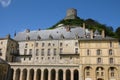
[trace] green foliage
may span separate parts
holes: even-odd
[[[118,35],[119,34],[120,36],[120,31],[119,33],[120,29],[119,31],[120,27],[116,33],[114,31],[113,33],[113,28],[111,26],[107,26],[104,24],[102,24],[92,19],[87,19],[85,20],[78,17],[75,19],[68,19],[64,20],[64,19],[60,21],[51,27],[47,29],[52,29],[56,28],[59,24],[62,24],[72,26],[82,26],[83,22],[84,23],[86,24],[86,28],[91,29],[94,31],[97,30],[101,32],[103,30],[105,30],[105,34],[108,36],[114,37],[117,38],[119,37],[120,38]],[[117,35],[116,36],[116,34],[117,34]]]
[[[120,27],[118,27],[115,32],[117,37],[120,39]]]

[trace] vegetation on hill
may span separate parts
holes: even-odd
[[[75,19],[68,19],[64,20],[64,19],[60,21],[48,29],[53,29],[57,27],[58,27],[59,24],[62,24],[72,26],[82,26],[83,22],[84,24],[85,22],[86,28],[91,29],[95,31],[96,29],[100,31],[104,29],[105,30],[105,34],[108,36],[114,37],[115,38],[119,38],[120,40],[120,35],[119,37],[120,33],[120,27],[118,27],[115,31],[115,33],[112,26],[107,26],[104,24],[102,24],[92,19],[87,19],[85,20],[78,17]]]

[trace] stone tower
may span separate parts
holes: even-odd
[[[77,10],[73,8],[69,9],[68,8],[67,13],[65,19],[75,19],[77,16]]]

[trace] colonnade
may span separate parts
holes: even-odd
[[[56,69],[58,70],[54,69],[46,69],[48,68],[44,69],[36,69],[30,68],[32,69],[25,69],[27,68],[23,69],[18,69],[20,68],[16,69],[11,69],[11,71],[10,80],[79,80],[79,70],[75,69],[71,70],[72,69]]]

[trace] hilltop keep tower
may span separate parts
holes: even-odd
[[[67,13],[65,19],[75,19],[77,16],[77,10],[73,8],[69,9],[68,8]]]

